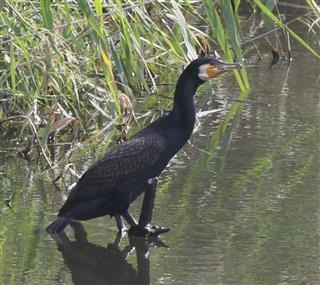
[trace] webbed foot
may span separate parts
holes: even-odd
[[[145,237],[155,237],[167,232],[170,231],[170,228],[157,226],[155,225],[148,224],[147,226],[143,227],[139,226],[139,224],[135,226],[131,226],[129,230],[128,229],[128,234],[132,236]]]

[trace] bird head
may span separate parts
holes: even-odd
[[[238,69],[238,70],[242,68],[242,65],[238,63],[229,63],[222,60],[216,57],[203,57],[205,58],[200,58],[193,61],[190,65],[193,65],[193,68],[196,69],[198,77],[203,82],[216,77],[220,75],[225,72],[230,71],[234,69]]]
[[[214,78],[220,75],[225,72],[230,71],[234,69],[241,69],[242,65],[238,63],[228,63],[219,59],[209,59],[207,63],[201,64],[199,67],[199,71],[198,75],[199,77],[202,81],[206,81],[212,78]]]

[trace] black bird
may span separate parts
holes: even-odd
[[[125,230],[122,217],[130,224],[129,234],[146,236],[155,235],[168,231],[169,229],[150,225],[158,177],[167,165],[171,158],[178,152],[191,136],[195,121],[195,113],[194,96],[198,87],[206,81],[232,69],[240,69],[241,65],[237,63],[227,63],[214,57],[206,57],[194,60],[185,68],[178,80],[174,95],[174,102],[172,111],[167,115],[160,117],[130,138],[109,151],[106,156],[99,160],[84,173],[61,209],[56,220],[47,227],[47,231],[52,234],[60,232],[74,219],[79,220],[85,220],[106,215],[114,216],[120,232]],[[143,192],[145,194],[139,222],[138,224],[128,210],[130,204]]]

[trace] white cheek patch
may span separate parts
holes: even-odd
[[[203,64],[205,65],[201,65],[199,68],[199,73],[198,75],[201,80],[206,81],[210,79],[209,75],[208,75],[207,71],[209,67],[209,64]]]

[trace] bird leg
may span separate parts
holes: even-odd
[[[148,180],[148,186],[145,192],[138,225],[131,226],[128,232],[131,235],[147,237],[148,236],[157,236],[170,230],[169,228],[154,226],[150,225],[153,215],[154,202],[155,198],[157,185],[157,178],[153,178]]]
[[[132,214],[127,211],[126,213],[122,215],[127,222],[130,226],[136,226],[138,224],[134,217],[133,218]]]
[[[119,231],[117,234],[115,239],[112,245],[113,246],[117,248],[119,248],[121,242],[126,233],[125,231]]]
[[[122,217],[118,214],[117,214],[114,216],[115,218],[118,229],[121,234],[121,236],[125,233],[127,229],[126,228],[123,222]]]
[[[154,202],[156,193],[157,183],[157,178],[153,178],[148,180],[148,182],[149,186],[145,192],[142,206],[139,219],[139,227],[144,228],[151,222],[153,215]]]

